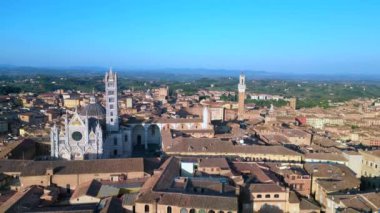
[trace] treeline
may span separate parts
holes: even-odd
[[[7,85],[0,87],[0,95],[7,95],[11,93],[17,93],[21,92],[21,88],[14,86],[10,86]]]
[[[272,105],[276,107],[282,107],[288,105],[288,102],[284,100],[280,99],[281,100],[257,100],[251,99],[247,99],[246,98],[245,103],[252,103],[259,107],[268,107],[268,108]]]

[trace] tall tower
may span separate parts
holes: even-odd
[[[239,120],[243,120],[243,117],[245,109],[244,105],[245,97],[246,86],[245,81],[245,76],[244,74],[240,74],[238,88],[239,95],[238,98],[238,118]]]
[[[119,127],[118,108],[117,87],[117,77],[116,73],[111,70],[113,69],[110,69],[105,75],[105,83],[106,111],[106,123],[107,131],[119,131]]]
[[[295,97],[289,99],[289,104],[290,108],[293,108],[291,109],[296,110],[297,100]]]

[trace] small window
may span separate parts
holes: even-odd
[[[149,213],[149,205],[145,205],[144,209],[145,213]]]
[[[270,194],[266,194],[265,197],[266,198],[270,198],[271,197]]]
[[[114,156],[117,156],[118,154],[118,152],[116,148],[113,152]]]
[[[258,193],[257,198],[262,198],[262,196],[263,195],[259,194]]]
[[[274,197],[275,198],[279,198],[279,194],[275,194]]]
[[[125,135],[125,142],[128,142],[128,135]]]
[[[109,105],[110,109],[114,109],[114,105],[112,104]]]

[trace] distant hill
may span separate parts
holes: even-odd
[[[273,72],[266,71],[246,70],[209,69],[205,69],[201,68],[197,69],[181,68],[155,69],[118,69],[114,69],[123,77],[150,80],[155,80],[159,79],[185,81],[208,77],[236,77],[242,72],[250,79],[267,80],[297,80],[320,81],[335,81],[340,82],[344,81],[367,82],[380,82],[380,73],[371,73],[365,74],[337,72],[333,72],[321,74],[305,73]],[[13,76],[27,76],[42,75],[65,76],[84,76],[103,75],[108,68],[106,67],[74,67],[60,68],[38,67],[20,66],[4,65],[0,65],[0,75]]]

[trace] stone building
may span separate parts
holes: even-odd
[[[362,151],[358,152],[362,155],[361,176],[363,177],[363,183],[365,188],[372,189],[380,188],[380,150],[374,150],[372,151]]]

